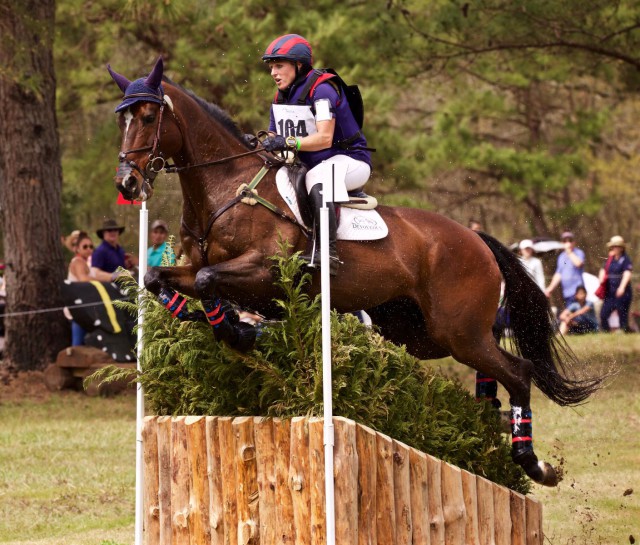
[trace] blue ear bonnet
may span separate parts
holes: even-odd
[[[126,109],[137,102],[143,101],[148,102],[154,102],[159,104],[163,103],[164,92],[162,86],[154,88],[149,86],[146,82],[146,78],[140,78],[130,83],[127,87],[122,102],[116,107],[115,112],[117,113]]]

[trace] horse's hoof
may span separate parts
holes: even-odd
[[[538,466],[542,474],[541,480],[535,480],[540,484],[546,486],[555,487],[562,479],[562,472],[556,470],[553,466],[548,463],[543,461],[539,461]]]
[[[514,461],[521,466],[529,478],[539,484],[546,486],[557,486],[562,478],[562,472],[557,472],[553,466],[543,461],[539,461],[532,449],[530,449],[513,456]]]

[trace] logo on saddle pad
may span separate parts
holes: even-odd
[[[375,230],[380,229],[380,226],[376,220],[364,216],[360,214],[351,218],[351,228],[355,230]]]
[[[337,234],[337,239],[342,240],[362,241],[369,240],[376,240],[384,238],[388,235],[388,227],[377,210],[362,210],[341,206]],[[281,167],[276,174],[276,183],[280,194],[298,221],[303,222],[296,198],[295,190],[289,178],[287,167]]]

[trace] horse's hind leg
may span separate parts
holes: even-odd
[[[558,484],[558,476],[552,466],[544,462],[538,460],[533,448],[532,437],[532,414],[530,406],[530,391],[533,362],[518,357],[499,347],[491,336],[487,336],[484,342],[478,343],[466,342],[452,350],[452,354],[456,360],[466,364],[483,374],[494,377],[503,385],[510,395],[511,415],[512,455],[513,461],[520,465],[531,479],[543,485],[554,486]]]

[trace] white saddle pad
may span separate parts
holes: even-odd
[[[340,213],[340,220],[337,232],[337,239],[342,240],[362,241],[369,240],[376,240],[384,238],[388,235],[388,227],[379,213],[375,210],[364,210],[342,207]],[[298,221],[303,223],[293,186],[289,179],[287,167],[281,167],[276,174],[276,183],[280,194]]]

